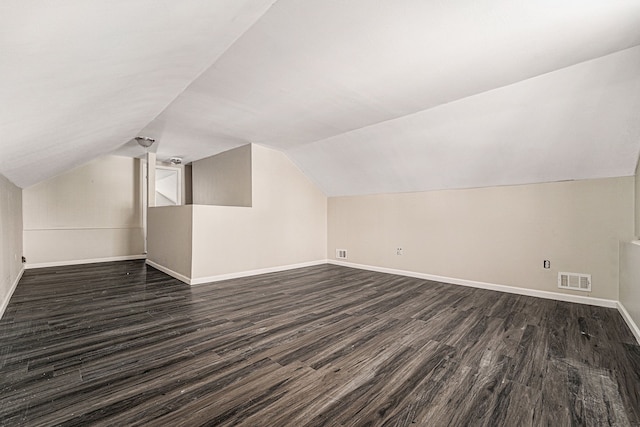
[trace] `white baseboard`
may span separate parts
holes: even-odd
[[[323,265],[327,263],[327,259],[323,259],[315,261],[303,262],[296,264],[283,265],[275,267],[260,268],[256,270],[240,271],[236,273],[220,274],[216,276],[203,277],[199,277],[195,279],[191,279],[191,285],[200,285],[204,283],[217,282],[224,280],[237,279],[242,277],[257,276],[258,274],[275,273],[282,271],[293,270],[297,268],[311,267],[315,265]]]
[[[5,297],[0,306],[0,319],[2,318],[9,303],[12,296],[15,291],[20,280],[25,270],[25,266],[23,264],[16,278],[12,284],[7,295]]]
[[[179,280],[191,285],[195,285],[251,276],[325,264],[330,264],[378,272],[399,275],[440,282],[522,295],[575,303],[612,308],[618,308],[618,301],[578,295],[572,295],[553,292],[529,289],[469,280],[440,276],[429,274],[353,263],[336,260],[320,260],[290,265],[266,268],[199,278],[189,278],[168,268],[148,260],[147,264]]]
[[[191,284],[191,279],[188,277],[166,267],[147,259],[146,264],[175,278],[187,284]]]
[[[635,323],[633,319],[624,306],[621,302],[617,302],[617,308],[619,312],[625,321],[635,337],[639,345],[640,343],[640,330],[639,326]]]
[[[189,285],[196,285],[232,279],[252,276],[274,272],[278,272],[300,268],[327,264],[327,260],[325,259],[320,260],[295,264],[258,269],[245,271],[198,278],[190,278],[174,271],[166,267],[149,260],[146,261],[147,264]]]
[[[25,267],[27,269],[31,269],[49,267],[76,265],[98,263],[120,261],[133,260],[137,260],[146,259],[146,255],[143,254],[139,255],[119,256],[113,257],[101,258],[89,259],[75,260],[61,261],[41,263],[32,263],[34,264],[27,263]]]
[[[327,260],[325,259],[288,265],[264,268],[234,273],[231,273],[213,276],[197,278],[191,280],[191,284],[195,285],[232,279],[252,276],[269,273],[278,272],[300,268],[327,264]]]
[[[536,297],[583,304],[592,305],[610,308],[617,308],[618,301],[606,299],[576,295],[563,294],[558,292],[543,291],[489,283],[434,275],[423,273],[359,264],[335,260],[328,260],[328,263],[337,265],[378,272],[405,276],[434,281],[459,285],[496,291]]]

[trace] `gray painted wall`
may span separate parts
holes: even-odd
[[[251,145],[245,145],[192,163],[192,182],[193,204],[202,205],[235,206],[242,206],[247,207],[252,206],[252,168]]]

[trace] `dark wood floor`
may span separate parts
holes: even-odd
[[[31,270],[25,273],[0,324],[0,424],[5,425],[189,425],[314,426],[328,425],[441,426],[451,425],[496,426],[640,425],[640,348],[618,313],[614,310],[494,292],[327,265],[216,283],[189,287],[138,261]]]

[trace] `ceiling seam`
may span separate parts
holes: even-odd
[[[640,43],[623,49],[619,49],[612,52],[582,61],[577,62],[567,66],[562,67],[546,72],[510,83],[482,91],[466,96],[454,99],[425,109],[412,112],[408,114],[402,115],[396,117],[375,122],[362,127],[356,128],[324,138],[300,144],[292,148],[286,148],[281,151],[292,153],[307,146],[335,138],[385,123],[409,117],[452,104],[471,98],[515,85],[547,75],[579,65],[590,62],[636,48],[640,47]]]
[[[159,117],[179,98],[204,74],[214,66],[248,31],[252,29],[263,16],[268,13],[277,2],[279,0],[273,0],[266,10],[256,18],[253,23],[249,26],[230,43],[227,48],[223,51],[208,65],[204,67],[202,71],[198,73],[170,102],[163,107],[161,111],[143,126],[139,131],[141,131]],[[157,141],[158,145],[162,141]]]

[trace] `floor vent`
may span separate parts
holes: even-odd
[[[590,292],[591,290],[591,274],[584,274],[564,272],[558,272],[558,287],[563,289],[576,290]]]
[[[347,250],[345,249],[336,249],[336,258],[339,259],[346,259],[347,257]]]

